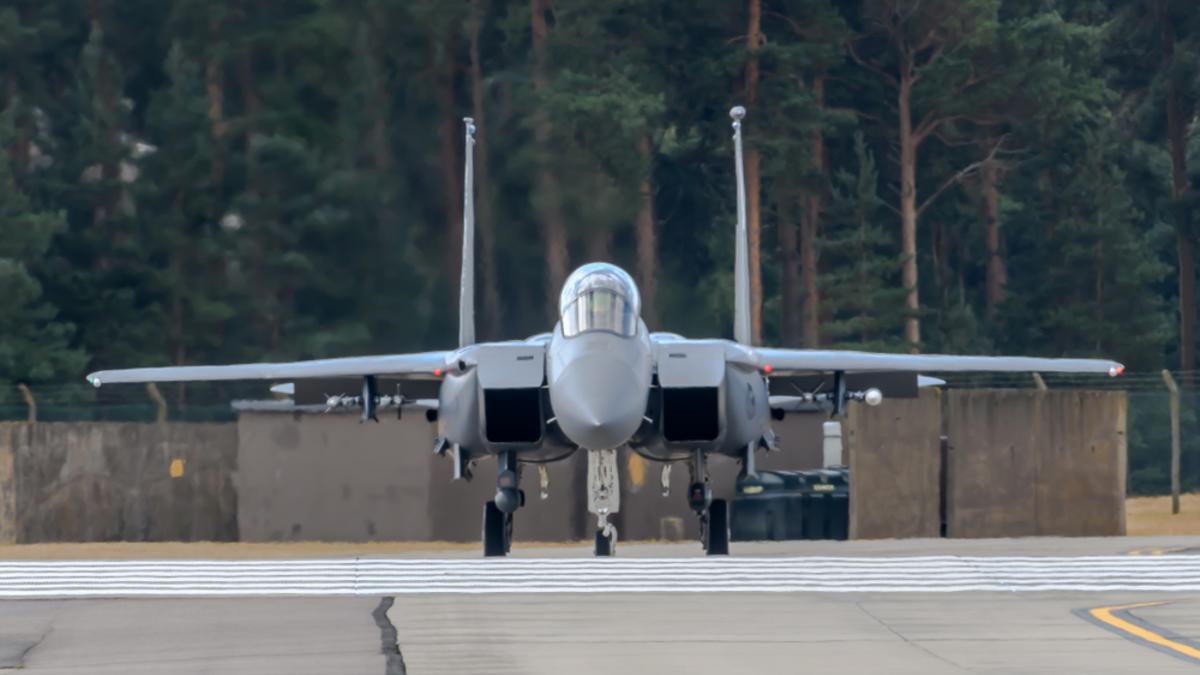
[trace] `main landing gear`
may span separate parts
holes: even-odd
[[[707,555],[728,555],[730,534],[727,501],[720,499],[713,499],[706,468],[706,459],[703,452],[697,450],[691,464],[692,481],[688,491],[688,504],[699,518],[701,542]]]
[[[511,548],[513,515],[500,510],[495,501],[489,501],[484,505],[483,522],[483,535],[484,557],[490,557],[505,556]]]
[[[497,491],[494,500],[487,502],[484,507],[482,529],[482,537],[485,557],[505,556],[511,549],[513,530],[513,515],[518,508],[524,504],[524,493],[519,487],[516,457],[515,452],[506,452],[498,455],[499,471],[497,479]]]

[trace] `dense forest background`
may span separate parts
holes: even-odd
[[[700,336],[730,335],[735,191],[728,109],[745,104],[755,335],[763,344],[1041,355],[1105,355],[1138,370],[1196,368],[1195,211],[1200,174],[1197,114],[1200,97],[1200,13],[1193,0],[462,0],[2,0],[0,18],[0,382],[77,383],[88,368],[332,356],[453,346],[460,245],[463,116],[477,119],[480,338],[518,338],[548,329],[558,285],[573,266],[592,260],[616,261],[639,279],[649,327]]]

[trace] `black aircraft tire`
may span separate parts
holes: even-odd
[[[707,555],[729,555],[729,540],[730,536],[728,504],[724,499],[714,499],[711,503],[708,512],[705,547]]]
[[[505,515],[504,539],[505,545],[505,553],[510,553],[513,539],[514,515],[510,513]]]
[[[613,555],[614,551],[612,539],[604,534],[603,530],[597,530],[595,536],[594,555],[597,557],[609,557]]]
[[[494,557],[505,556],[508,551],[508,536],[509,522],[505,515],[496,505],[494,501],[488,501],[483,508],[482,538],[485,557]]]

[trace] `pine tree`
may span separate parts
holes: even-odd
[[[212,141],[203,63],[192,57],[182,41],[175,41],[168,54],[164,70],[168,83],[151,99],[144,134],[152,151],[140,163],[140,176],[148,177],[131,186],[145,227],[139,246],[153,263],[152,289],[164,309],[166,344],[160,358],[169,363],[182,364],[208,361],[225,353],[221,339],[226,323],[234,318],[236,309],[229,295],[227,272],[229,234],[221,225],[222,206],[213,166],[221,150]]]
[[[763,24],[766,39],[759,52],[760,90],[764,104],[755,110],[749,133],[763,152],[764,220],[768,235],[773,224],[777,233],[778,255],[766,250],[763,257],[770,262],[763,280],[769,288],[778,269],[779,341],[784,345],[816,347],[822,343],[821,324],[824,319],[820,286],[821,262],[819,243],[833,178],[831,147],[850,134],[855,122],[853,115],[829,106],[830,84],[847,77],[845,43],[850,29],[828,0],[796,0],[783,4],[780,12],[770,5]]]
[[[1196,278],[1196,227],[1192,213],[1200,202],[1200,170],[1194,142],[1189,142],[1190,130],[1200,106],[1200,19],[1194,3],[1178,0],[1152,0],[1144,3],[1112,3],[1113,20],[1110,24],[1105,59],[1112,67],[1113,84],[1127,96],[1122,103],[1124,121],[1134,136],[1160,145],[1167,153],[1169,194],[1163,201],[1175,234],[1172,256],[1175,269],[1175,301],[1178,319],[1177,366],[1188,374],[1196,367],[1197,317]]]
[[[0,382],[45,383],[80,378],[86,358],[82,351],[71,346],[73,327],[59,319],[57,307],[45,300],[42,285],[32,271],[49,248],[53,237],[64,229],[64,214],[37,209],[17,183],[9,153],[0,151],[0,337]],[[16,101],[10,101],[10,106],[0,114],[0,148],[12,147]]]
[[[652,65],[660,60],[666,36],[659,26],[670,9],[660,2],[626,1],[600,4],[570,1],[555,3],[555,28],[549,32],[548,52],[554,65],[540,99],[555,128],[553,140],[560,149],[552,159],[562,176],[559,190],[561,207],[569,222],[573,248],[589,260],[619,261],[634,270],[642,288],[647,321],[656,324],[657,225],[654,208],[653,164],[663,127],[663,79],[655,75]],[[614,250],[621,239],[632,240],[633,257]]]
[[[980,58],[996,38],[999,0],[946,0],[931,2],[916,0],[872,0],[863,4],[864,33],[850,42],[852,58],[883,81],[895,102],[894,125],[888,126],[898,148],[898,205],[903,263],[902,283],[907,290],[905,335],[914,350],[921,348],[921,313],[917,235],[920,215],[971,166],[952,169],[937,188],[920,185],[921,149],[950,123],[991,124],[991,107],[1008,97],[1008,89],[997,85],[1008,71],[1005,62]]]
[[[896,236],[883,217],[884,204],[877,194],[878,174],[874,157],[860,131],[854,135],[855,173],[843,170],[836,175],[824,233],[818,243],[826,270],[821,277],[821,288],[829,316],[822,328],[832,345],[861,349],[900,350],[904,345],[903,333],[905,289],[899,285],[900,261],[896,254]]]
[[[1001,307],[1002,324],[996,334],[999,349],[1057,356],[1068,354],[1106,355],[1122,361],[1131,369],[1149,369],[1160,363],[1170,331],[1163,300],[1154,290],[1169,271],[1156,254],[1167,241],[1169,230],[1138,211],[1126,191],[1111,189],[1127,179],[1119,165],[1125,145],[1110,125],[1091,130],[1064,128],[1065,136],[1054,139],[1058,154],[1049,170],[1050,187],[1046,192],[1032,194],[1026,203],[1012,206],[1013,294]]]

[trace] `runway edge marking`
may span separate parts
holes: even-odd
[[[1102,628],[1140,645],[1148,647],[1195,665],[1200,665],[1200,648],[1188,643],[1180,636],[1132,614],[1132,610],[1166,605],[1171,603],[1164,600],[1073,610],[1076,615]]]

